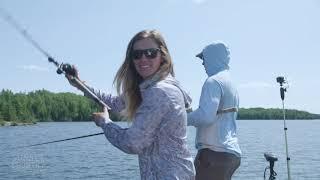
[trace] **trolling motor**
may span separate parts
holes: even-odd
[[[275,176],[278,174],[274,171],[273,167],[274,169],[274,165],[275,161],[279,160],[278,159],[274,154],[270,153],[264,153],[264,155],[265,159],[269,162],[269,166],[266,167],[264,173],[264,180],[266,177],[266,172],[268,168],[270,170],[269,175],[270,173],[269,178],[268,180],[275,180],[276,178]]]

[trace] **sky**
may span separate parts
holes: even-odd
[[[270,0],[266,1],[248,0],[164,0],[160,1],[150,0],[137,0],[133,1],[113,0],[104,1],[100,0],[89,1],[81,0],[32,0],[28,1],[12,0],[0,0],[0,8],[9,13],[33,38],[44,49],[59,62],[75,64],[79,70],[81,79],[91,86],[116,95],[113,79],[124,58],[127,45],[131,38],[138,32],[145,29],[156,29],[160,31],[165,39],[174,63],[174,67],[177,79],[193,99],[193,109],[198,106],[202,85],[207,77],[200,60],[194,56],[213,41],[219,40],[225,42],[229,47],[231,52],[230,69],[234,82],[237,86],[240,98],[240,107],[247,108],[255,107],[272,108],[282,108],[282,103],[279,92],[280,87],[275,78],[282,75],[287,79],[288,85],[284,103],[286,108],[302,110],[314,113],[320,114],[320,107],[318,103],[320,96],[318,92],[320,85],[319,57],[320,43],[320,0]],[[70,92],[81,94],[78,90],[68,84],[67,80],[62,76],[55,73],[56,67],[48,62],[45,56],[36,49],[5,21],[0,18],[0,89],[9,89],[15,92],[28,92],[41,89],[45,89],[54,92]]]

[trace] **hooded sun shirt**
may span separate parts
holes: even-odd
[[[195,145],[198,150],[205,148],[208,148],[214,151],[232,153],[239,157],[241,156],[241,151],[238,144],[236,120],[237,112],[232,112],[216,113],[219,111],[230,108],[234,108],[238,109],[239,103],[238,94],[236,89],[231,80],[229,69],[230,51],[223,43],[218,42],[207,46],[202,52],[203,65],[204,65],[208,77],[203,85],[198,109],[188,114],[188,125],[195,126],[197,129]]]

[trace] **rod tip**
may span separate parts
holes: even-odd
[[[48,61],[50,62],[54,62],[54,59],[52,57],[48,57]]]

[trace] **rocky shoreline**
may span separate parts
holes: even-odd
[[[35,122],[12,122],[4,121],[0,121],[0,126],[20,126],[33,125],[37,123]]]

